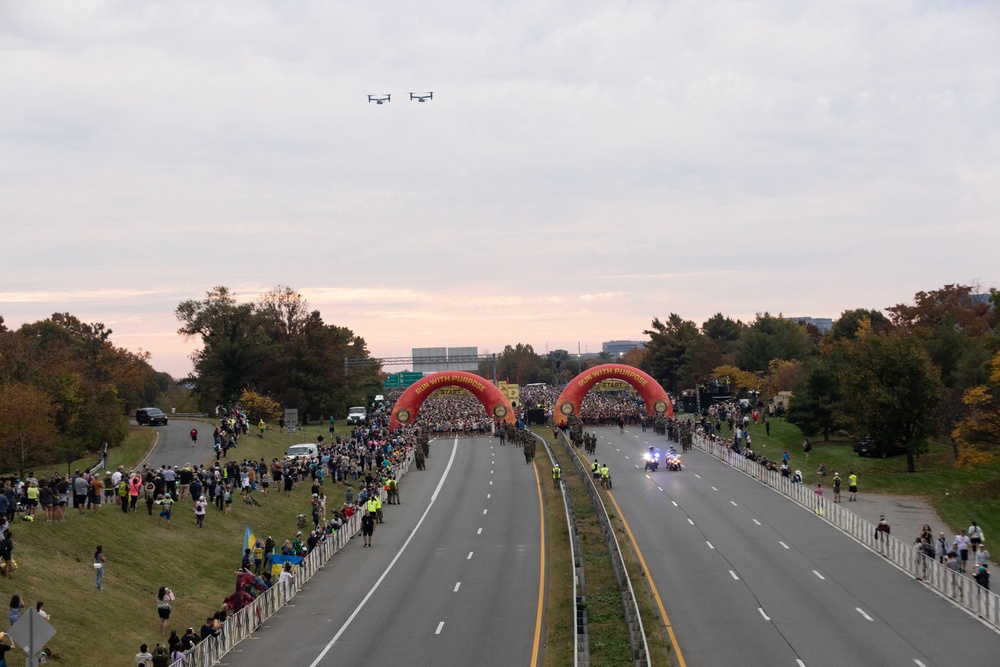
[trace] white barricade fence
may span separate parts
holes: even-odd
[[[817,496],[813,488],[801,483],[792,483],[790,478],[784,477],[778,472],[772,471],[719,443],[709,441],[697,435],[692,439],[696,447],[774,489],[806,508],[821,514],[822,518],[836,526],[871,550],[882,555],[898,567],[995,627],[1000,629],[1000,596],[985,589],[969,576],[951,570],[938,561],[919,552],[914,546],[889,535],[880,540],[875,530],[875,525],[827,498]]]
[[[296,568],[294,582],[277,583],[258,597],[249,605],[235,614],[230,615],[223,624],[218,637],[210,637],[199,642],[190,652],[186,662],[177,661],[170,667],[211,667],[240,642],[248,637],[266,620],[289,601],[301,587],[360,531],[361,513],[357,512],[337,531],[305,557],[304,561]],[[407,452],[406,457],[394,467],[396,478],[401,478],[409,469],[412,462],[412,452]],[[384,503],[387,499],[387,493],[382,489],[379,497]]]

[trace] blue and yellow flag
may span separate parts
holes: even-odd
[[[256,542],[255,536],[248,524],[245,530],[245,534],[242,548],[240,554],[241,560],[246,551],[244,550],[248,549],[253,550]]]
[[[303,557],[290,555],[275,554],[271,556],[271,567],[272,577],[277,578],[281,573],[284,563],[288,563],[293,567],[298,566],[304,559]]]

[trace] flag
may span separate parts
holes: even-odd
[[[248,524],[245,530],[245,534],[243,543],[243,547],[241,548],[240,557],[242,559],[246,549],[250,549],[252,551],[255,545],[256,541],[255,535]]]
[[[299,556],[276,554],[271,555],[271,569],[272,577],[277,578],[281,573],[284,563],[288,563],[294,567],[299,565],[304,559],[303,557]]]

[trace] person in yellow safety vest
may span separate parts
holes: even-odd
[[[849,501],[856,501],[857,487],[857,482],[858,478],[856,474],[851,470],[848,477],[849,487]]]
[[[558,463],[552,468],[552,473],[554,488],[558,489],[560,484],[561,476],[561,469]]]
[[[265,432],[266,426],[265,422],[264,422],[263,418],[261,418],[258,425],[259,427],[260,432],[259,437],[263,438]]]
[[[382,523],[383,521],[382,505],[381,501],[377,495],[373,495],[367,502],[367,509],[375,515],[378,523]]]
[[[595,459],[592,468],[592,475],[595,480],[600,477],[600,465],[595,457]]]
[[[609,469],[607,465],[603,465],[600,469],[600,475],[602,483],[606,483],[610,476]]]

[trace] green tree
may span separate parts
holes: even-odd
[[[786,420],[796,426],[808,437],[821,433],[827,442],[831,435],[838,427],[837,416],[839,412],[841,399],[841,385],[840,376],[843,368],[828,356],[812,360],[806,364],[803,373],[793,390],[792,399],[786,415]]]
[[[671,313],[665,322],[661,322],[658,318],[654,318],[649,329],[642,332],[650,337],[650,341],[646,344],[645,369],[669,391],[676,393],[682,388],[683,368],[689,361],[687,353],[701,335],[695,323],[689,320],[684,320],[677,314]],[[706,378],[693,378],[697,382]]]
[[[791,360],[804,360],[816,351],[804,326],[781,317],[775,317],[766,312],[758,315],[741,339],[739,351],[737,355],[737,365],[742,369],[753,372],[766,372],[772,359]]]
[[[870,437],[877,448],[906,447],[908,472],[915,472],[915,456],[926,451],[928,438],[940,432],[934,416],[934,406],[944,392],[940,374],[921,345],[903,332],[878,333],[862,330],[854,340],[845,344],[847,364],[842,376],[842,393],[841,412],[845,423],[856,438]]]

